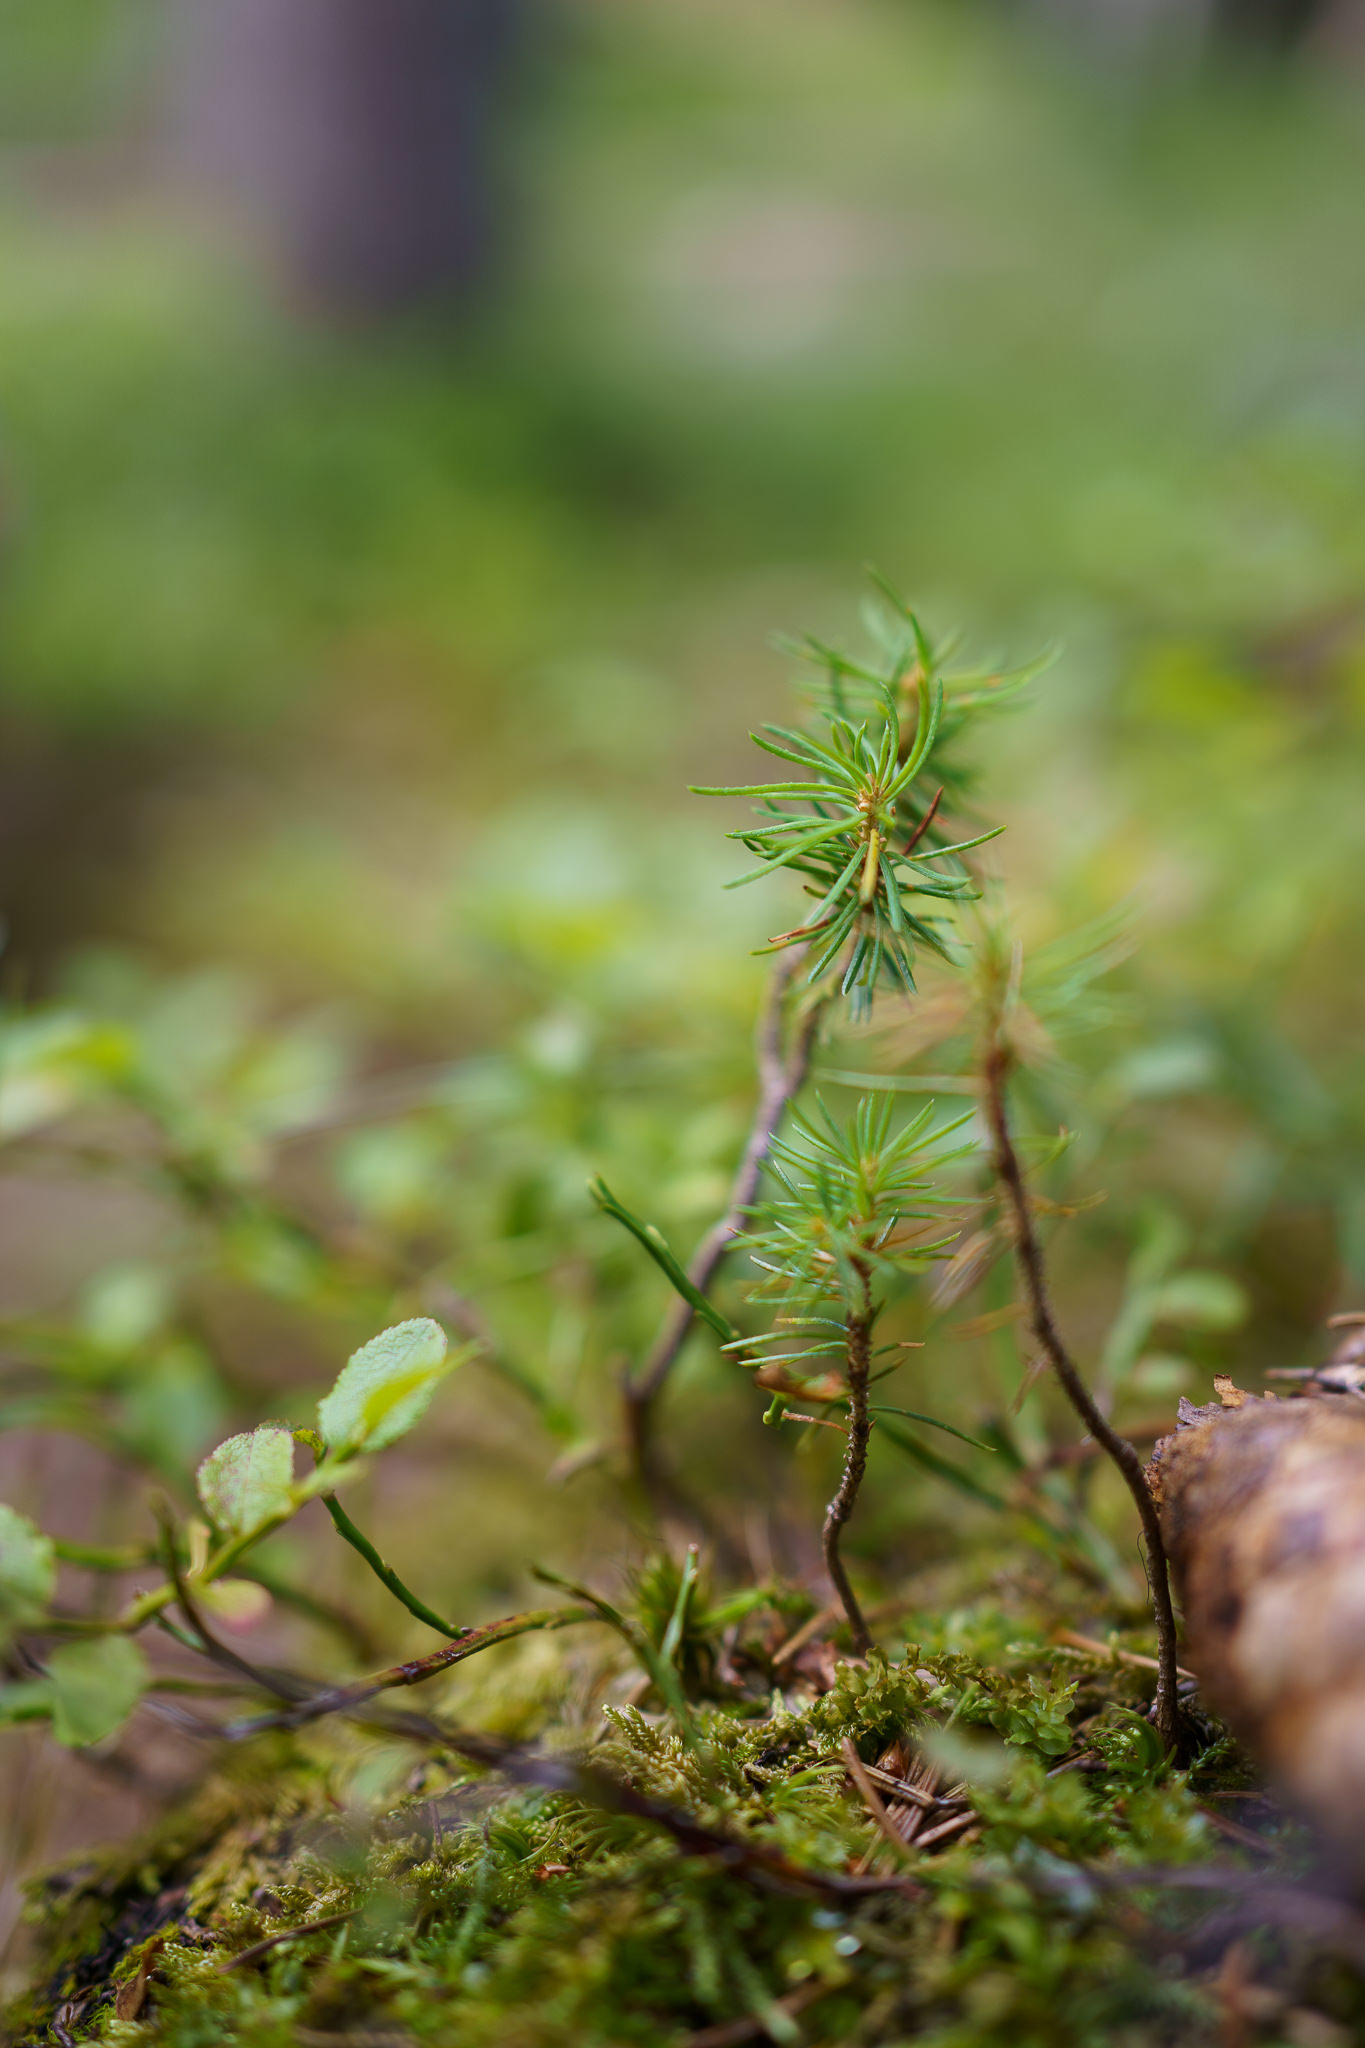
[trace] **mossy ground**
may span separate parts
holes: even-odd
[[[1247,1769],[1217,1729],[1198,1723],[1185,1767],[1170,1768],[1141,1713],[1149,1680],[1142,1668],[1055,1644],[997,1606],[977,1605],[924,1641],[896,1640],[862,1666],[821,1646],[775,1670],[771,1652],[793,1630],[792,1614],[760,1606],[722,1635],[705,1615],[690,1628],[679,1658],[694,1697],[688,1729],[635,1686],[636,1704],[602,1704],[603,1668],[559,1636],[489,1661],[483,1696],[460,1695],[459,1718],[536,1734],[542,1751],[590,1751],[595,1765],[729,1837],[774,1849],[817,1880],[798,1892],[682,1849],[667,1830],[560,1793],[518,1788],[423,1744],[331,1722],[222,1749],[205,1785],[149,1839],[47,1882],[34,1898],[41,1931],[40,1991],[11,2020],[11,2038],[190,2048],[231,2039],[267,2048],[348,2041],[544,2047],[699,2042],[1010,2044],[1211,2044],[1228,2040],[1227,1936],[1211,1950],[1197,1932],[1215,1900],[1132,1877],[1213,1861],[1254,1867],[1302,1848],[1269,1807],[1223,1800]],[[966,1787],[956,1829],[898,1857],[848,1775],[840,1748],[851,1737],[864,1763],[928,1758]],[[1365,2007],[1349,1980],[1319,1975],[1307,2006],[1300,1960],[1272,1935],[1257,1950],[1261,2020],[1237,2040],[1335,2043],[1361,2038]],[[857,1896],[821,1891],[818,1878],[859,1871],[913,1882]],[[1259,1852],[1229,1841],[1219,1810],[1252,1817],[1263,1833]],[[637,1602],[645,1620],[667,1592],[667,1572]],[[617,1668],[605,1688],[621,1698],[629,1676]]]

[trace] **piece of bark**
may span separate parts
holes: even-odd
[[[164,1937],[159,1936],[144,1947],[136,1976],[119,1985],[115,1995],[115,2017],[121,2021],[133,2021],[139,2018],[147,2002],[150,1977],[165,1942]]]
[[[1312,1398],[1282,1400],[1244,1395],[1229,1382],[1219,1388],[1224,1403],[1196,1409],[1183,1400],[1177,1429],[1157,1444],[1149,1470],[1188,1635],[1184,1659],[1198,1674],[1207,1700],[1264,1767],[1276,1786],[1360,1875],[1365,1876],[1365,1400],[1358,1394],[1314,1389]]]

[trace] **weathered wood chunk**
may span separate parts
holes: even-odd
[[[1255,1755],[1286,1797],[1356,1869],[1365,1875],[1365,1400],[1355,1393],[1314,1390],[1310,1398],[1284,1400],[1243,1395],[1228,1382],[1219,1387],[1225,1404],[1196,1409],[1183,1401],[1177,1429],[1158,1443],[1149,1470],[1188,1632],[1185,1660],[1198,1674],[1208,1702]]]

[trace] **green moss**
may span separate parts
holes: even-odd
[[[904,1859],[915,1888],[854,1895],[778,1888],[681,1848],[666,1829],[555,1793],[517,1789],[428,1751],[326,1723],[303,1740],[268,1738],[226,1756],[198,1796],[154,1836],[38,1893],[46,1988],[15,2021],[36,2036],[62,1999],[85,2001],[66,2022],[74,2039],[185,2048],[232,2040],[289,2048],[340,2036],[486,2048],[678,2043],[714,2023],[750,2019],[776,2042],[987,2044],[1194,2043],[1216,2039],[1216,2005],[1207,1986],[1159,1956],[1158,1928],[1106,1874],[1223,1854],[1186,1772],[1168,1769],[1131,1704],[1131,1675],[1029,1639],[984,1662],[959,1618],[953,1651],[920,1646],[837,1666],[826,1692],[800,1682],[693,1704],[699,1740],[689,1747],[668,1715],[625,1704],[605,1709],[592,1761],[645,1794],[738,1841],[774,1849],[813,1875],[900,1869],[843,1768],[840,1745],[849,1738],[868,1762],[899,1741],[968,1781],[971,1815],[960,1835]],[[153,1935],[149,1996],[136,2020],[114,2016],[118,1986],[134,1981]],[[1225,1746],[1213,1745],[1194,1768],[1203,1785],[1240,1767]],[[1189,1910],[1138,1893],[1167,1927]],[[714,1671],[715,1641],[696,1645],[698,1670]],[[999,1651],[996,1619],[983,1612],[978,1633]],[[646,1577],[642,1610],[661,1589]]]

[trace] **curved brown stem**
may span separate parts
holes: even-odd
[[[286,1710],[235,1724],[228,1732],[235,1736],[258,1733],[268,1729],[295,1728],[332,1713],[353,1713],[386,1689],[416,1685],[491,1647],[532,1631],[549,1631],[600,1618],[591,1607],[581,1606],[525,1612],[466,1630],[464,1638],[420,1658],[387,1668],[354,1684],[316,1690],[294,1701]]]
[[[838,1594],[849,1622],[855,1654],[864,1655],[871,1646],[871,1636],[839,1550],[842,1532],[853,1511],[865,1472],[871,1428],[867,1397],[870,1372],[872,1314],[868,1284],[864,1278],[864,1308],[859,1314],[847,1319],[847,1373],[849,1389],[849,1428],[845,1461],[838,1490],[829,1504],[823,1528],[823,1554],[827,1572]]]
[[[789,1046],[783,1051],[783,1025],[788,991],[805,952],[796,948],[778,957],[756,1033],[760,1092],[745,1149],[735,1175],[726,1212],[705,1235],[687,1268],[688,1279],[699,1292],[706,1293],[756,1197],[765,1157],[786,1107],[806,1079],[823,1002],[817,998],[799,1019]],[[652,1349],[638,1371],[623,1380],[627,1444],[637,1473],[648,1482],[657,1476],[653,1469],[652,1425],[654,1405],[691,1329],[695,1311],[685,1299],[675,1299]]]
[[[1118,1468],[1136,1504],[1147,1548],[1148,1575],[1157,1637],[1158,1676],[1154,1709],[1155,1724],[1168,1750],[1177,1746],[1177,1638],[1166,1555],[1156,1504],[1148,1487],[1139,1451],[1113,1429],[1093,1399],[1063,1341],[1049,1299],[1043,1257],[1008,1119],[1006,1089],[1011,1063],[1009,1051],[997,1041],[988,1048],[983,1064],[983,1099],[993,1140],[995,1170],[1011,1212],[1016,1260],[1026,1296],[1032,1333],[1088,1432]]]

